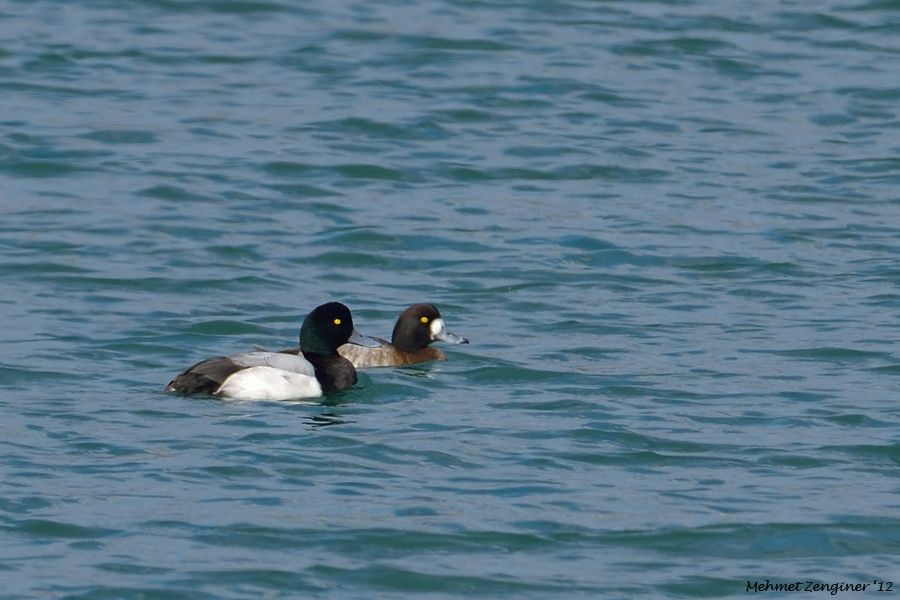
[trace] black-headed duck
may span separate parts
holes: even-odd
[[[165,390],[186,395],[207,394],[227,398],[246,400],[293,400],[317,397],[351,388],[357,381],[357,374],[351,361],[338,354],[337,349],[348,343],[374,345],[371,339],[357,333],[354,327],[350,310],[340,302],[329,302],[314,309],[304,320],[299,334],[300,342],[299,351],[291,354],[261,351],[209,358],[190,367],[171,381]]]

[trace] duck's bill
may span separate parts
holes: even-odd
[[[375,348],[380,346],[381,344],[378,340],[372,337],[360,334],[355,328],[348,339],[348,343],[368,348]]]
[[[450,331],[446,329],[443,329],[435,335],[435,340],[453,344],[468,344],[469,340]]]
[[[432,340],[441,341],[454,344],[465,344],[469,343],[467,339],[453,333],[446,328],[442,318],[437,318],[431,321],[430,327]]]

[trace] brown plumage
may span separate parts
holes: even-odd
[[[408,365],[430,361],[439,361],[446,360],[446,354],[439,349],[428,346],[412,351],[405,351],[398,348],[386,340],[378,338],[382,343],[381,347],[369,348],[351,344],[346,344],[338,348],[338,353],[352,362],[356,368],[364,368],[398,366]]]

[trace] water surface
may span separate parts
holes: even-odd
[[[897,356],[900,238],[897,3],[871,0],[737,3],[677,2],[353,3],[189,0],[73,3],[11,0],[0,4],[0,310],[4,326],[0,348],[0,569],[6,598],[452,598],[745,597],[747,581],[867,582],[898,579],[899,360]],[[308,310],[333,298],[349,305],[362,332],[385,337],[402,308],[420,300],[438,303],[450,327],[473,343],[446,348],[448,362],[364,373],[357,388],[321,403],[235,403],[166,395],[161,388],[179,370],[208,355],[291,345]]]

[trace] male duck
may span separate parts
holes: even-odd
[[[393,331],[391,343],[381,338],[368,338],[377,342],[377,346],[344,344],[338,348],[338,353],[353,363],[355,368],[381,367],[409,365],[422,362],[446,359],[446,355],[440,350],[429,346],[433,341],[440,341],[456,344],[468,344],[468,340],[448,330],[438,309],[433,304],[422,304],[411,305],[398,318]],[[281,352],[295,355],[299,349],[295,347]]]
[[[354,328],[350,310],[339,302],[330,302],[317,307],[304,320],[299,334],[300,342],[299,352],[288,354],[259,351],[240,354],[228,357],[222,356],[209,358],[192,366],[176,377],[166,386],[166,391],[188,395],[204,393],[226,398],[249,400],[291,400],[317,397],[349,388],[357,382],[357,375],[352,363],[337,353],[337,348],[347,342],[374,345],[358,334]]]

